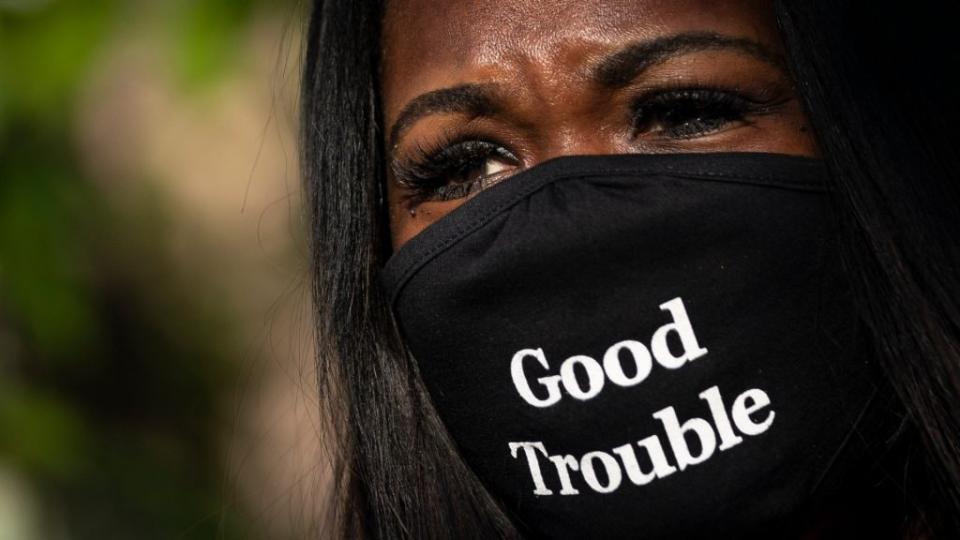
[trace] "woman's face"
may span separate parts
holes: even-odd
[[[564,155],[684,152],[748,151],[814,155],[817,149],[784,66],[783,52],[770,0],[443,0],[390,0],[384,24],[382,94],[385,126],[383,142],[388,162],[387,189],[393,245],[397,248],[480,190],[548,159]]]

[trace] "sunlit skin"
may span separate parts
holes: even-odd
[[[475,194],[480,185],[465,197],[436,200],[393,172],[443,148],[443,140],[478,141],[488,155],[476,156],[478,145],[473,143],[471,160],[429,184],[467,184],[486,177],[485,185],[510,181],[510,176],[551,158],[568,155],[724,151],[753,151],[815,156],[817,149],[783,63],[783,50],[769,0],[615,0],[590,2],[558,0],[444,0],[441,10],[435,0],[390,0],[384,22],[382,88],[385,154],[388,160],[387,196],[393,245],[396,249]],[[466,85],[482,85],[483,100],[461,111],[424,101],[423,94]],[[639,44],[655,44],[656,58],[621,53]],[[610,79],[610,56],[620,52],[618,78]],[[749,109],[734,115],[728,102],[749,104]],[[710,102],[728,94],[719,105]]]

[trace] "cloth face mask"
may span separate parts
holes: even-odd
[[[578,156],[556,158],[490,187],[422,232],[391,257],[381,277],[401,328],[437,410],[466,461],[526,534],[550,538],[724,538],[767,533],[789,520],[859,460],[848,457],[849,439],[875,393],[873,366],[858,339],[858,326],[831,233],[826,171],[818,160],[774,154],[723,153],[709,154]]]

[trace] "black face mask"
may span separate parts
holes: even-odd
[[[858,465],[849,441],[864,437],[863,418],[876,392],[877,377],[858,336],[858,325],[831,232],[826,171],[817,160],[773,154],[728,153],[561,157],[542,164],[487,189],[415,237],[389,260],[382,277],[402,329],[436,408],[467,462],[526,534],[551,538],[724,538],[769,533],[795,517]]]

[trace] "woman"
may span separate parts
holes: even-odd
[[[731,1],[457,1],[393,0],[389,3],[317,1],[311,15],[302,94],[304,171],[310,212],[322,386],[336,437],[335,527],[337,536],[388,538],[713,538],[954,537],[960,533],[960,282],[958,278],[956,153],[946,134],[957,112],[940,72],[954,60],[933,9],[886,13],[874,3]]]

